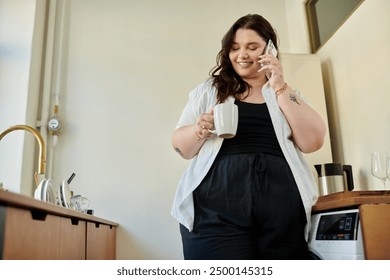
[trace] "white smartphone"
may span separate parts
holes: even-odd
[[[275,57],[276,57],[278,52],[271,39],[270,39],[267,44],[265,52],[265,54],[271,54]],[[269,80],[271,76],[271,73],[268,71],[266,71],[265,74],[266,78]],[[260,66],[263,67],[263,65]]]
[[[266,49],[265,54],[271,54],[275,57],[276,57],[278,52],[271,39],[268,42]]]

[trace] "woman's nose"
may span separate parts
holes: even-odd
[[[246,50],[242,50],[241,52],[240,50],[239,57],[239,58],[244,59],[248,58],[249,56]]]

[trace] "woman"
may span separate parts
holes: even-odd
[[[278,58],[265,52],[267,41],[272,40],[277,50],[277,37],[273,28],[261,15],[251,14],[238,19],[225,35],[222,41],[222,48],[217,57],[217,65],[212,69],[210,78],[193,89],[172,137],[172,143],[175,150],[185,159],[192,159],[190,165],[180,180],[171,214],[179,221],[185,259],[309,259],[307,243],[311,209],[317,198],[316,183],[309,167],[302,156],[302,152],[309,153],[320,149],[323,144],[326,129],[322,118],[284,81],[283,70]],[[211,134],[209,130],[214,128],[212,106],[222,102],[234,102],[238,105],[239,113],[238,129],[235,138],[223,139]]]

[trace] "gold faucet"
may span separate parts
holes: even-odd
[[[39,159],[38,163],[39,165],[38,170],[38,174],[43,174],[45,173],[46,155],[46,150],[44,141],[40,133],[35,129],[29,126],[25,125],[15,125],[4,131],[0,134],[0,141],[4,136],[13,131],[18,130],[25,130],[30,132],[34,135],[37,140],[39,144]]]

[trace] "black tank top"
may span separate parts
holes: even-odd
[[[235,102],[238,106],[239,115],[237,132],[235,137],[229,139],[225,139],[219,152],[220,155],[230,154],[258,152],[275,155],[275,156],[284,157],[278,141],[277,140],[275,132],[266,103],[258,104],[244,102],[237,100]]]

